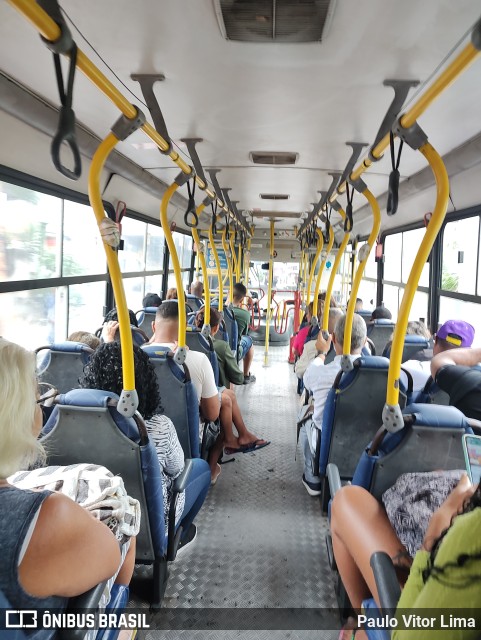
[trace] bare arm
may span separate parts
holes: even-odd
[[[481,362],[481,348],[457,348],[442,352],[433,357],[431,361],[431,374],[434,380],[437,373],[443,366],[460,365],[471,367]]]
[[[65,496],[53,493],[43,504],[30,543],[19,567],[19,579],[24,589],[36,597],[46,597],[52,595],[71,597],[83,593],[94,586],[113,576],[120,566],[121,559],[119,546],[113,534],[106,525],[97,520],[83,508]]]

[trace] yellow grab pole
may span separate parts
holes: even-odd
[[[391,430],[396,430],[402,427],[402,417],[399,405],[399,383],[403,346],[412,304],[423,268],[428,258],[435,240],[443,223],[446,214],[449,195],[449,178],[442,158],[428,141],[418,149],[424,155],[432,169],[436,183],[436,201],[433,213],[419,248],[405,288],[396,323],[392,343],[387,388],[386,403],[383,413],[383,422],[386,427],[391,426]]]
[[[352,245],[352,261],[350,277],[350,288],[352,293],[352,286],[354,281],[357,268],[357,260],[358,250],[357,252],[358,246],[358,240],[355,240]],[[353,293],[348,294],[351,296],[352,294]]]
[[[307,290],[307,299],[306,303],[308,306],[310,302],[310,298],[312,290],[312,283],[315,269],[317,264],[321,249],[319,241],[319,237],[318,239],[316,252],[312,262],[309,274]]]
[[[103,242],[117,309],[121,344],[123,387],[118,406],[122,410],[122,414],[131,417],[137,408],[138,404],[138,399],[135,387],[135,377],[132,334],[128,309],[117,252],[114,248]],[[107,157],[120,140],[111,132],[98,147],[92,159],[89,173],[88,190],[90,202],[100,229],[102,221],[106,218],[100,190],[100,176]]]
[[[243,258],[242,254],[243,252],[243,248],[241,243],[240,241],[238,247],[237,264],[236,279],[239,283],[241,280],[241,276],[243,271],[242,268]]]
[[[350,231],[346,231],[344,235],[343,239],[337,253],[332,269],[329,280],[324,303],[324,309],[322,325],[322,330],[324,333],[328,333],[328,325],[330,304],[335,278],[343,255],[350,238]],[[346,217],[345,211],[340,207],[338,211],[343,221],[344,221]]]
[[[176,350],[176,362],[183,363],[185,359],[186,335],[186,305],[181,274],[181,269],[177,252],[170,228],[168,217],[168,205],[171,198],[178,188],[178,184],[174,182],[168,188],[164,194],[161,202],[160,213],[160,219],[162,227],[168,247],[175,277],[178,296],[179,327],[178,332],[178,347]]]
[[[226,228],[222,232],[222,244],[226,259],[228,269],[229,287],[229,303],[232,304],[233,300],[233,274],[232,261],[232,257],[229,257],[229,248],[226,237]]]
[[[202,250],[203,248],[196,228],[191,228],[192,235],[197,247],[197,256],[201,266],[204,283],[204,297],[205,301],[204,320],[204,324],[203,331],[205,335],[210,334],[210,291],[207,273],[207,267],[204,254]],[[196,210],[197,215],[199,219],[205,207],[205,204],[200,204]],[[208,328],[204,331],[204,327]]]
[[[272,288],[273,272],[274,250],[274,220],[270,219],[270,251],[269,264],[268,287],[268,294],[267,315],[266,320],[265,343],[264,366],[268,365],[269,334],[269,331],[272,314],[271,306]]]
[[[357,295],[366,264],[379,233],[381,221],[381,214],[378,202],[367,186],[362,193],[371,206],[373,217],[372,228],[364,249],[363,250],[362,258],[359,263],[354,280],[346,313],[346,317],[343,348],[343,359],[342,364],[345,369],[352,368],[352,363],[348,356],[351,350],[352,325]]]
[[[327,247],[325,256],[321,263],[321,265],[317,277],[316,281],[315,296],[315,304],[318,304],[318,299],[321,280],[324,269],[329,255],[332,249],[335,237],[333,230],[331,225],[329,231],[329,239]]]
[[[313,302],[313,317],[317,318],[318,310],[318,295],[320,283],[320,276],[316,280]],[[324,239],[321,231],[318,227],[317,232],[318,240],[316,257],[315,258],[315,262],[316,264],[322,252],[324,244]],[[325,263],[325,260],[320,266],[318,273],[319,274]]]
[[[222,314],[223,308],[223,283],[222,272],[220,264],[220,261],[217,249],[215,245],[212,227],[211,225],[209,228],[209,242],[215,262],[216,267],[219,286],[219,298],[218,309]]]
[[[251,241],[251,237],[250,236],[247,241],[247,249],[243,252],[244,268],[244,283],[247,288],[249,284],[250,261]],[[253,227],[251,231],[253,235]]]
[[[76,67],[128,118],[133,120],[137,115],[137,110],[108,79],[92,61],[78,47]],[[42,36],[49,42],[55,42],[61,38],[61,30],[57,23],[33,0],[7,0],[14,7],[29,20]],[[169,143],[148,123],[144,123],[141,128],[144,132],[165,153],[169,148]],[[235,219],[234,215],[225,204],[208,186],[199,176],[195,176],[196,185],[205,192],[207,196],[216,200],[218,204],[231,218]],[[193,170],[173,148],[168,154],[171,159],[181,170],[185,175],[191,175]]]

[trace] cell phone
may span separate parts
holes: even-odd
[[[471,482],[475,485],[479,484],[481,477],[481,436],[475,435],[464,435],[462,440],[467,472]]]

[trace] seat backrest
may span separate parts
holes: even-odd
[[[219,367],[217,357],[214,348],[212,339],[210,336],[204,337],[199,329],[192,327],[186,327],[186,342],[189,349],[203,353],[207,356],[211,364],[214,374],[215,381],[217,386],[219,385]]]
[[[367,326],[367,335],[373,342],[376,350],[376,354],[382,354],[386,345],[390,339],[396,325],[391,320],[383,319],[379,319],[368,323]]]
[[[408,334],[405,336],[402,355],[402,363],[412,359],[420,359],[418,356],[425,350],[430,349],[430,345],[429,340],[422,336],[414,334]],[[382,354],[385,357],[390,358],[392,344],[389,341]],[[428,357],[423,357],[423,360],[431,359]]]
[[[379,500],[386,489],[392,486],[401,474],[409,472],[424,472],[436,470],[462,469],[465,465],[462,447],[462,435],[472,431],[464,415],[454,407],[423,404],[410,404],[402,411],[407,417],[405,428],[394,434],[386,434],[378,451],[374,455],[365,450],[360,460],[353,478],[353,483],[365,487]]]
[[[58,389],[59,392],[64,393],[68,391],[79,387],[79,378],[82,374],[85,365],[89,360],[93,350],[85,344],[76,342],[65,341],[38,348],[35,353],[40,353],[45,350],[46,354],[44,359],[40,364],[38,370],[38,375],[39,381],[51,384]]]
[[[147,346],[143,348],[147,353],[154,367],[160,391],[162,412],[171,419],[175,427],[185,458],[196,458],[200,456],[199,428],[199,404],[196,392],[190,377],[187,365],[178,366],[173,359],[173,355],[167,347]]]
[[[123,417],[111,403],[118,400],[118,396],[110,392],[87,389],[77,389],[58,397],[58,403],[42,431],[42,443],[47,451],[48,465],[67,465],[81,463],[90,463],[104,466],[114,474],[122,477],[127,493],[140,502],[141,512],[140,530],[137,537],[136,558],[138,562],[151,563],[155,558],[165,556],[167,549],[167,533],[165,529],[161,472],[154,444],[139,429],[134,419]]]
[[[228,342],[230,347],[234,354],[238,354],[237,353],[239,338],[239,334],[237,322],[234,315],[233,311],[229,308],[225,307],[223,312],[225,325],[228,336]]]
[[[155,318],[158,307],[147,307],[135,313],[138,323],[138,328],[142,330],[147,336],[149,339],[153,336],[152,324],[155,320]]]
[[[382,424],[382,410],[385,405],[389,360],[379,356],[363,356],[355,360],[353,370],[347,373],[340,372],[328,396],[324,410],[319,464],[320,476],[325,475],[327,465],[330,461],[337,465],[342,479],[352,479],[358,461],[366,445],[373,437]],[[406,398],[404,391],[400,394],[400,404],[404,406]]]
[[[417,395],[415,399],[416,403],[421,403],[441,405],[448,406],[450,402],[450,397],[448,393],[440,389],[436,382],[433,379],[430,375],[424,387]]]
[[[193,312],[196,312],[205,305],[202,299],[192,294],[186,294],[186,301],[188,305],[189,305]]]

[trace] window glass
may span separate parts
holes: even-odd
[[[93,333],[102,325],[104,316],[103,309],[105,304],[106,290],[106,282],[89,283],[69,286],[69,293],[68,308],[69,312],[68,321],[68,335],[75,331],[85,331]]]
[[[371,250],[368,260],[367,260],[364,272],[363,277],[377,278],[377,264],[375,260],[375,244]],[[359,252],[362,246],[368,243],[364,242],[358,244],[358,252],[356,258],[356,270],[359,265]]]
[[[146,270],[161,270],[163,267],[165,237],[162,227],[149,224],[147,226],[147,242],[146,265]]]
[[[388,235],[384,240],[384,280],[388,281],[399,282],[401,281],[401,265],[402,243],[402,233]],[[376,275],[371,276],[376,278]]]
[[[124,218],[122,222],[122,238],[124,241],[124,249],[119,252],[119,261],[120,267],[123,273],[143,271],[145,268],[145,247],[146,223],[129,218]]]
[[[63,276],[71,276],[101,274],[106,272],[106,259],[105,252],[95,217],[90,206],[85,205],[65,200],[64,209],[63,265]]]
[[[67,287],[56,287],[0,294],[0,303],[2,310],[0,318],[0,335],[27,348],[32,350],[38,347],[58,341],[65,340],[66,336],[67,312],[66,308],[67,300]]]
[[[156,275],[154,276],[147,276],[145,279],[145,295],[148,293],[157,293],[160,297],[162,294],[162,283],[163,275]]]
[[[5,281],[28,280],[60,276],[61,226],[62,204],[61,199],[0,181],[0,278]]]
[[[448,297],[440,295],[440,306],[439,323],[440,325],[451,319],[461,319],[470,323],[475,329],[475,337],[472,345],[476,347],[481,347],[481,305],[474,303]]]
[[[145,294],[144,291],[144,277],[138,277],[136,278],[125,278],[123,281],[126,299],[128,308],[135,312],[142,309],[142,300]]]
[[[363,310],[372,310],[376,307],[377,287],[377,283],[371,280],[367,280],[363,279],[361,281],[357,297],[363,299]]]
[[[384,285],[383,290],[383,302],[385,307],[391,311],[393,320],[396,322],[398,317],[398,311],[405,291],[404,287],[398,287],[390,285]],[[418,290],[415,294],[409,316],[409,320],[418,320],[422,318],[427,322],[428,298],[428,294]]]
[[[179,263],[182,267],[183,261],[183,234],[173,232],[173,236],[174,244],[175,246]],[[170,264],[169,269],[172,269],[172,258],[170,255]]]
[[[191,259],[193,248],[193,242],[191,236],[184,235],[182,236],[183,240],[182,242],[183,244],[183,250],[181,263],[181,267],[186,269],[190,269],[191,265]]]
[[[470,294],[475,294],[475,275],[477,270],[479,222],[479,217],[471,217],[465,219],[451,222],[446,225],[443,236],[442,279],[441,289]]]
[[[397,319],[399,305],[403,290],[396,286],[390,285],[384,285],[383,290],[383,303],[386,308],[391,312],[394,323]]]
[[[183,287],[186,292],[188,290],[190,275],[190,271],[185,271],[182,273],[182,277]]]
[[[403,234],[402,255],[402,282],[406,283],[408,279],[421,242],[425,234],[425,229],[421,228],[402,233]],[[423,267],[418,286],[429,286],[429,264],[427,261]]]

